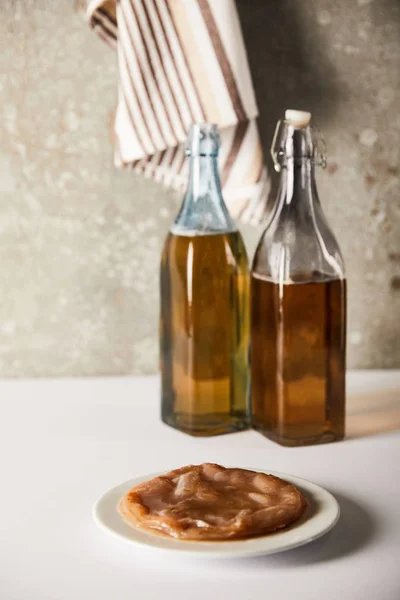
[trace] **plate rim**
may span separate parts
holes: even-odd
[[[110,496],[120,490],[121,496],[134,486],[164,474],[169,471],[159,471],[134,477],[110,488],[97,499],[92,508],[92,517],[97,526],[108,534],[121,540],[126,543],[137,547],[183,555],[206,559],[211,558],[240,558],[262,556],[283,552],[303,546],[318,539],[326,534],[334,528],[340,517],[340,504],[331,492],[319,485],[307,479],[283,472],[266,469],[234,466],[225,468],[241,468],[261,473],[275,475],[301,488],[307,497],[307,492],[312,493],[312,488],[325,496],[325,500],[329,502],[328,508],[334,509],[334,515],[326,525],[313,533],[301,539],[294,539],[280,547],[275,546],[267,548],[252,548],[251,544],[266,539],[271,539],[271,534],[244,540],[197,542],[182,541],[155,535],[148,532],[138,530],[140,535],[145,534],[153,543],[149,543],[144,539],[132,537],[118,531],[105,523],[99,514],[99,509],[108,501]],[[273,533],[274,537],[295,531],[296,525],[292,528],[286,529],[281,532]],[[165,547],[157,543],[157,540],[165,540],[172,542],[171,546]],[[135,532],[135,528],[124,522],[126,528]],[[304,521],[300,526],[310,522],[315,515]],[[238,548],[238,544],[242,544],[242,548]],[[117,513],[117,504],[114,509]],[[245,549],[243,545],[249,545]]]

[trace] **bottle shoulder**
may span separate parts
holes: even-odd
[[[343,279],[345,275],[345,268],[343,258],[336,238],[327,221],[319,204],[315,204],[311,211],[291,211],[289,207],[284,207],[282,211],[276,210],[262,235],[255,252],[252,269],[255,274],[278,281],[289,281],[306,278],[313,273],[312,280],[331,279]]]

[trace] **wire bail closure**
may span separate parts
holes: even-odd
[[[308,153],[304,156],[311,158],[315,165],[320,166],[325,169],[327,165],[327,152],[326,143],[322,133],[316,124],[310,125],[302,129],[298,129],[284,120],[279,120],[276,126],[271,146],[271,156],[274,164],[274,168],[277,172],[281,171],[285,157],[288,157],[288,140],[293,138],[294,131],[304,131]],[[293,149],[293,142],[291,146]]]

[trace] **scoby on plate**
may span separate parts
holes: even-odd
[[[268,534],[284,528],[296,522],[303,514],[307,506],[307,502],[303,495],[294,485],[274,476],[238,468],[226,468],[217,464],[205,463],[200,465],[190,465],[174,470],[133,487],[120,501],[118,509],[124,520],[132,526],[153,533],[181,540],[208,541],[218,541],[248,538]]]

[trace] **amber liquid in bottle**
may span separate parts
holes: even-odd
[[[249,321],[249,278],[246,252],[240,233],[235,231],[226,234],[181,235],[169,233],[163,252],[161,268],[161,321],[160,325],[162,388],[162,420],[168,424],[193,435],[215,435],[245,428],[248,422],[247,411]]]
[[[317,273],[313,273],[311,282],[304,279],[280,284],[253,274],[251,283],[252,293],[252,413],[253,427],[283,445],[301,445],[319,443],[342,439],[344,435],[345,392],[346,282],[341,279],[327,279]]]

